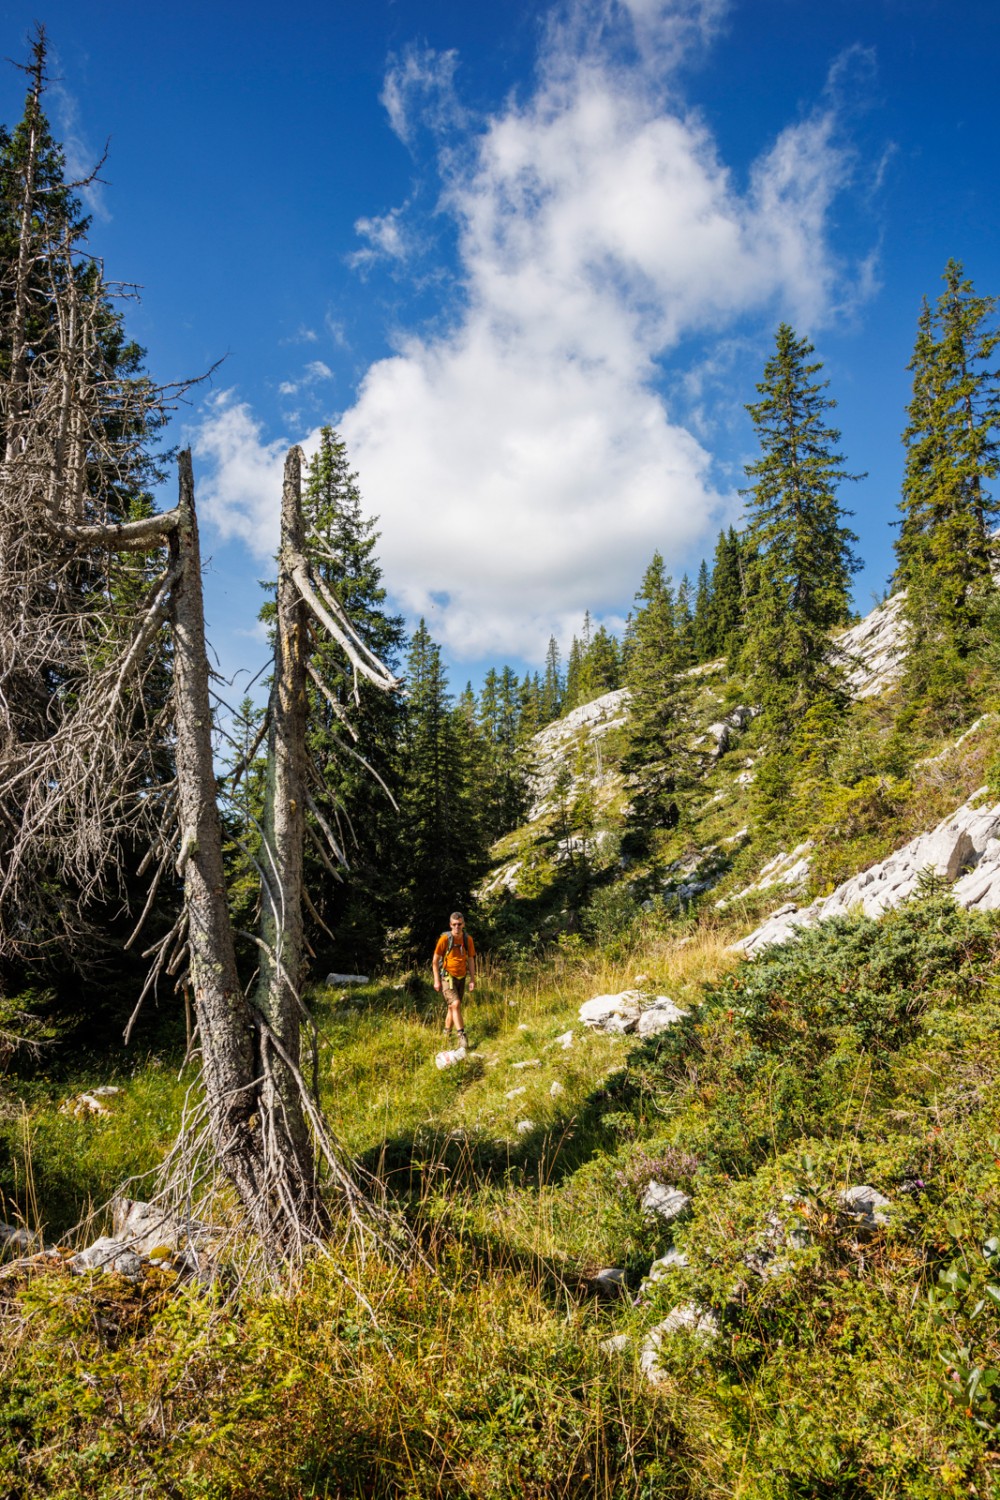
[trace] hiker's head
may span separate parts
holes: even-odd
[[[464,916],[459,912],[453,912],[450,918],[450,927],[454,930],[460,931],[464,926]]]

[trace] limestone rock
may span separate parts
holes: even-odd
[[[75,1272],[98,1271],[106,1274],[117,1273],[131,1279],[136,1279],[141,1275],[142,1261],[137,1253],[119,1240],[102,1236],[91,1246],[75,1255],[69,1263]]]
[[[511,1069],[517,1071],[540,1067],[540,1059],[534,1058],[515,1062],[511,1064]]]
[[[888,858],[850,878],[829,895],[800,908],[783,907],[769,917],[760,927],[733,946],[751,956],[767,947],[793,940],[799,930],[857,909],[875,918],[915,893],[922,872],[930,870],[952,885],[952,894],[959,905],[980,910],[1000,909],[1000,804],[977,806],[981,791],[931,831],[915,838]]]
[[[602,1353],[609,1356],[616,1356],[626,1353],[630,1345],[630,1340],[628,1334],[620,1333],[601,1341],[599,1348]]]
[[[691,1202],[690,1196],[675,1186],[665,1185],[650,1179],[641,1201],[641,1207],[646,1213],[659,1218],[665,1223],[671,1223],[685,1211]]]
[[[336,987],[347,985],[363,985],[369,983],[369,976],[357,974],[349,974],[331,973],[326,976],[325,982],[327,986]]]
[[[624,1291],[624,1269],[615,1267],[607,1267],[601,1269],[589,1278],[589,1284],[593,1292],[598,1296],[604,1298],[620,1297]]]
[[[676,1248],[671,1248],[662,1256],[653,1261],[640,1286],[640,1299],[645,1299],[654,1287],[675,1271],[686,1268],[689,1262],[686,1253]]]
[[[24,1227],[0,1222],[0,1254],[6,1251],[16,1255],[28,1254],[39,1251],[44,1247],[41,1235]]]
[[[687,1016],[688,1012],[682,1009],[666,996],[657,996],[650,1006],[641,1011],[636,1028],[638,1036],[645,1038],[657,1035],[665,1031]]]
[[[667,1377],[660,1364],[661,1348],[666,1339],[680,1333],[691,1335],[703,1342],[711,1341],[719,1334],[719,1320],[712,1311],[692,1302],[687,1302],[676,1305],[664,1320],[650,1331],[643,1343],[640,1355],[640,1367],[651,1383],[659,1384]]]
[[[535,1122],[529,1119],[522,1119],[516,1123],[516,1129],[518,1134],[526,1134],[535,1129]]]
[[[119,1196],[114,1199],[112,1205],[113,1237],[141,1255],[148,1255],[152,1249],[162,1247],[177,1251],[187,1244],[196,1225],[192,1221],[182,1222],[158,1205]]]
[[[642,993],[636,989],[617,994],[596,996],[580,1005],[579,1020],[591,1028],[614,1034],[633,1031],[638,1023],[641,1009]]]
[[[832,655],[845,669],[847,685],[852,697],[861,699],[877,695],[900,676],[905,653],[905,621],[902,613],[905,591],[901,591],[876,608],[863,620],[843,633],[835,642]]]
[[[506,1092],[505,1099],[512,1100],[528,1092],[526,1086],[521,1086],[512,1089]]]
[[[891,1202],[867,1183],[850,1187],[838,1194],[838,1205],[842,1213],[857,1221],[859,1228],[870,1231],[888,1225],[890,1221]]]
[[[550,1086],[549,1092],[551,1097],[556,1097],[564,1092],[564,1087],[558,1080],[554,1080]]]

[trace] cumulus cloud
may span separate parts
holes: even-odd
[[[437,147],[442,189],[440,205],[456,226],[462,302],[442,332],[398,336],[395,354],[370,366],[340,423],[369,508],[380,516],[385,580],[413,616],[422,613],[454,657],[540,656],[550,632],[566,637],[588,607],[598,616],[626,609],[654,547],[670,560],[713,542],[715,528],[735,515],[737,498],[714,477],[709,413],[681,422],[663,393],[684,383],[685,341],[737,343],[750,319],[780,314],[813,332],[843,299],[851,279],[831,248],[830,207],[849,181],[853,162],[840,137],[839,76],[811,113],[790,123],[753,166],[744,186],[736,183],[704,121],[688,108],[669,71],[692,47],[705,45],[725,16],[720,0],[575,0],[552,14],[532,91],[509,99],[458,151],[446,133]],[[412,143],[424,108],[439,136],[456,61],[422,51],[392,63],[383,98],[396,134]],[[391,215],[363,222],[369,246],[399,227]],[[233,403],[216,415],[221,431],[253,419]],[[705,404],[716,381],[688,375]]]
[[[248,404],[237,400],[233,390],[224,390],[211,397],[199,425],[189,434],[193,455],[199,462],[199,506],[204,516],[224,541],[240,537],[258,558],[268,558],[276,552],[283,462],[288,443],[287,438],[265,441],[261,423],[256,420]]]

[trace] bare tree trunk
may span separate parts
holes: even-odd
[[[262,825],[260,948],[259,973],[253,1003],[268,1024],[262,1040],[266,1069],[262,1100],[279,1130],[290,1169],[298,1172],[303,1203],[313,1194],[314,1157],[297,1073],[301,1046],[301,1019],[305,1014],[300,995],[303,926],[302,915],[307,759],[307,696],[308,612],[292,579],[290,558],[304,553],[301,495],[302,452],[293,446],[286,457],[282,497],[274,671],[269,708],[270,723],[265,796]],[[277,1053],[270,1046],[272,1038],[281,1046]]]
[[[265,1239],[271,1240],[262,1136],[256,1118],[258,1086],[254,1021],[238,975],[224,879],[220,820],[217,806],[211,735],[212,722],[205,641],[200,556],[190,451],[179,455],[179,519],[169,543],[181,577],[173,590],[174,674],[177,779],[181,843],[177,869],[183,874],[189,930],[190,971],[202,1049],[204,1083],[215,1150],[254,1226]]]

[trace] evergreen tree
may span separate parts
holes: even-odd
[[[972,644],[1000,556],[993,532],[1000,504],[990,489],[1000,470],[1000,378],[993,362],[1000,334],[996,321],[997,298],[977,295],[958,262],[950,260],[943,275],[945,287],[933,311],[923,303],[912,361],[913,387],[905,433],[906,461],[901,504],[902,520],[896,545],[898,581],[908,589],[906,612],[911,634],[909,676],[928,688],[934,676],[949,675],[949,658],[955,673],[962,675],[961,662]]]
[[[577,692],[577,703],[586,703],[621,686],[620,649],[616,638],[610,634],[603,624],[595,631],[591,631],[588,613],[585,634],[590,636],[589,643],[583,650]]]
[[[675,620],[678,643],[679,657],[683,665],[690,665],[695,659],[693,592],[689,577],[685,572],[678,587],[675,604]]]
[[[521,712],[522,690],[515,673],[508,665],[499,674],[492,668],[486,675],[480,699],[477,724],[484,743],[485,777],[481,807],[484,831],[487,841],[491,843],[519,825],[527,808],[527,789],[522,750]]]
[[[735,663],[741,646],[740,634],[744,616],[744,582],[745,568],[744,547],[734,528],[730,527],[728,531],[720,531],[713,561],[708,628],[706,632],[707,660],[724,654]]]
[[[449,911],[468,907],[474,884],[485,866],[485,848],[479,827],[474,778],[469,777],[471,717],[468,704],[457,714],[453,709],[440,652],[422,619],[411,641],[406,664],[407,698],[401,760],[401,820],[406,857],[396,874],[402,886],[404,914],[413,957],[429,953]]]
[[[749,570],[751,585],[747,597],[746,642],[741,658],[753,695],[762,707],[771,744],[788,742],[798,717],[819,697],[838,698],[842,691],[840,670],[830,661],[829,632],[850,619],[850,576],[859,566],[851,546],[857,540],[847,526],[836,493],[839,483],[863,477],[848,474],[835,448],[841,433],[826,424],[826,413],[836,405],[825,393],[828,382],[815,380],[822,363],[810,360],[814,347],[783,323],[777,331],[775,354],[766,363],[759,401],[748,406],[763,454],[748,469],[748,542],[756,554]]]
[[[712,629],[712,588],[707,561],[703,558],[699,568],[692,625],[692,633],[694,660],[698,663],[709,661],[716,654],[713,648]]]
[[[519,701],[519,737],[522,744],[526,743],[548,721],[543,716],[543,686],[540,674],[536,671],[532,673],[526,673],[520,684]]]
[[[11,466],[42,439],[46,456],[36,470],[59,522],[102,524],[141,520],[154,512],[149,487],[164,475],[155,442],[166,421],[162,397],[141,370],[145,351],[129,339],[86,238],[89,223],[65,174],[65,159],[46,118],[47,52],[44,28],[38,28],[25,72],[28,86],[22,118],[12,133],[0,126],[0,452]],[[17,744],[48,741],[65,705],[74,701],[93,672],[128,648],[137,609],[163,567],[156,545],[63,572],[61,598],[52,587],[32,588],[0,605],[13,616],[15,636],[33,639],[31,680],[0,664],[0,690],[6,731]],[[102,909],[55,868],[39,880],[35,898],[15,922],[2,923],[0,950],[33,950],[51,971],[85,970],[130,930],[129,904],[143,906],[146,880],[137,873],[142,851],[121,847],[103,851],[108,862],[119,861],[121,887]],[[151,744],[144,731],[163,712],[170,687],[170,659],[162,631],[154,632],[144,648],[143,691],[131,699],[131,722],[146,744],[127,781],[140,798],[173,776],[172,739],[166,728]],[[8,865],[5,845],[20,823],[18,809],[10,805],[0,837],[0,865]],[[51,547],[50,535],[36,536],[25,522],[21,541],[43,557]],[[79,651],[65,650],[71,636]]]
[[[558,645],[554,636],[550,636],[546,654],[540,706],[540,727],[558,717],[562,711],[565,686],[561,669],[561,658]]]
[[[652,831],[675,828],[681,817],[686,794],[691,784],[690,728],[687,721],[687,690],[683,676],[682,648],[677,631],[676,605],[669,578],[665,576],[663,558],[657,551],[647,569],[635,601],[639,607],[631,618],[627,684],[630,694],[627,746],[621,769],[632,783],[631,804],[627,820],[632,847],[644,848]]]
[[[561,712],[565,715],[583,701],[580,695],[581,676],[584,656],[584,647],[575,634],[572,639],[568,660]]]
[[[390,800],[398,785],[397,761],[404,709],[400,700],[361,678],[357,681],[340,649],[325,639],[316,646],[312,662],[327,691],[310,684],[310,746],[315,763],[324,766],[324,783],[316,799],[329,824],[338,828],[350,869],[339,886],[324,877],[311,850],[313,905],[322,924],[309,933],[312,944],[338,966],[354,969],[370,967],[381,954],[384,928],[395,924],[398,908],[397,874],[401,858],[399,817]],[[402,618],[387,611],[381,568],[375,553],[379,534],[374,520],[364,516],[356,473],[351,470],[344,442],[333,428],[323,427],[318,449],[309,466],[302,502],[315,569],[343,605],[362,641],[394,672],[397,668],[405,638]],[[367,766],[351,754],[356,734]],[[335,949],[331,951],[324,927],[334,934]]]

